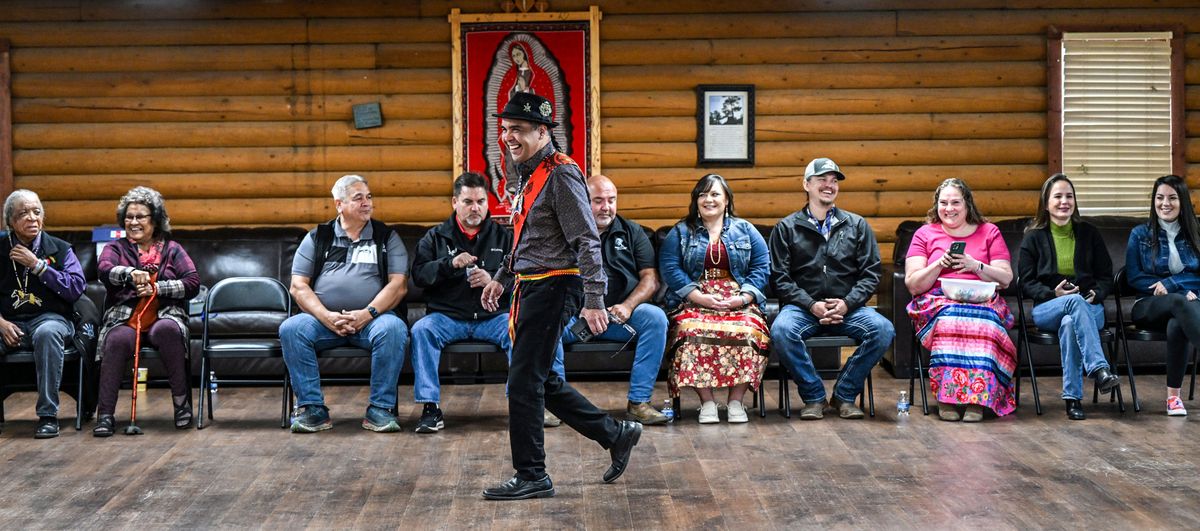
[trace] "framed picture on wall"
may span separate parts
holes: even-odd
[[[555,142],[589,175],[600,172],[599,98],[599,9],[593,6],[589,12],[475,14],[462,14],[455,8],[451,13],[454,176],[468,170],[484,175],[488,183],[490,213],[497,221],[507,222],[511,214],[511,201],[516,191],[515,169],[500,136],[500,119],[491,116],[501,111],[512,95],[518,92],[531,92],[550,100],[554,109],[552,120],[561,124],[551,130]]]
[[[754,85],[698,85],[696,89],[697,99],[697,160],[699,166],[754,166]]]

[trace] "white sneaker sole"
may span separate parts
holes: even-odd
[[[1183,416],[1187,416],[1187,411],[1182,409],[1178,410],[1168,410],[1167,413],[1168,416],[1177,416],[1181,417]]]

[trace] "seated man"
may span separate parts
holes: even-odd
[[[610,323],[606,331],[596,338],[624,342],[634,338],[622,324],[629,324],[636,333],[636,351],[631,373],[626,418],[646,425],[665,424],[669,419],[649,404],[665,350],[667,322],[665,311],[649,302],[659,288],[654,250],[642,227],[636,223],[617,215],[617,190],[610,179],[600,174],[587,180],[592,212],[600,234],[603,265],[608,278],[608,284],[605,305],[617,322]],[[570,330],[576,319],[572,318],[565,330],[556,354],[554,369],[560,375],[564,374],[562,344],[571,344],[580,341]]]
[[[483,288],[501,266],[505,255],[512,245],[512,233],[489,218],[487,187],[484,177],[476,173],[464,173],[454,180],[452,202],[454,213],[441,225],[431,228],[418,243],[413,270],[414,284],[423,288],[427,305],[427,315],[415,323],[412,329],[412,359],[415,401],[425,405],[416,429],[417,433],[434,433],[445,427],[440,404],[440,387],[438,374],[441,349],[450,343],[462,340],[475,340],[493,343],[509,354],[511,347],[508,331],[508,297],[502,297],[500,307],[493,311],[484,310],[481,301]]]
[[[34,436],[39,439],[58,437],[59,431],[57,416],[65,346],[74,334],[73,305],[84,292],[86,281],[80,264],[69,243],[43,232],[44,212],[39,196],[32,191],[20,189],[13,192],[5,201],[3,213],[8,232],[0,242],[0,251],[9,259],[0,261],[0,335],[3,339],[2,353],[18,349],[33,349],[38,395],[35,409],[39,419]]]
[[[826,158],[817,158],[807,166],[804,184],[808,197],[807,206],[781,220],[772,231],[769,241],[771,261],[771,283],[782,308],[771,327],[771,339],[782,361],[795,378],[800,396],[805,403],[800,415],[802,420],[821,420],[825,406],[831,405],[843,419],[862,419],[865,413],[853,402],[862,393],[864,380],[891,344],[895,334],[893,324],[873,309],[864,305],[876,290],[882,271],[878,246],[872,229],[862,217],[835,207],[840,180],[846,179],[835,162]],[[816,334],[832,334],[849,336],[859,341],[861,345],[846,362],[833,388],[833,400],[828,405],[822,380],[815,368],[804,341]]]
[[[408,332],[405,322],[391,311],[406,294],[407,254],[399,237],[382,222],[372,220],[373,204],[367,181],[359,175],[345,175],[332,187],[338,218],[317,227],[304,238],[295,255],[292,268],[291,293],[303,312],[287,319],[280,327],[279,333],[285,360],[297,400],[297,409],[290,428],[293,433],[309,433],[330,429],[332,424],[321,390],[317,351],[348,345],[371,351],[370,399],[361,427],[376,432],[399,432],[400,426],[392,412],[397,403],[397,382],[403,364]]]

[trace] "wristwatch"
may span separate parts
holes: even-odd
[[[367,306],[366,309],[373,319],[378,317],[378,310],[376,309],[372,306]]]

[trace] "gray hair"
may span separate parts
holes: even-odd
[[[332,189],[333,198],[337,200],[349,200],[349,189],[354,185],[360,183],[367,184],[367,180],[362,176],[355,174],[347,174],[337,180]]]
[[[157,191],[149,187],[139,186],[128,191],[119,201],[116,211],[117,225],[121,227],[125,227],[125,219],[127,208],[132,204],[140,204],[146,206],[150,211],[150,218],[155,228],[153,238],[158,239],[171,232],[169,216],[165,208],[163,196]]]
[[[30,201],[37,202],[40,207],[41,203],[39,196],[36,193],[26,189],[17,189],[10,194],[4,202],[3,213],[3,228],[7,229],[11,229],[11,222],[16,214],[16,210],[19,204]]]

